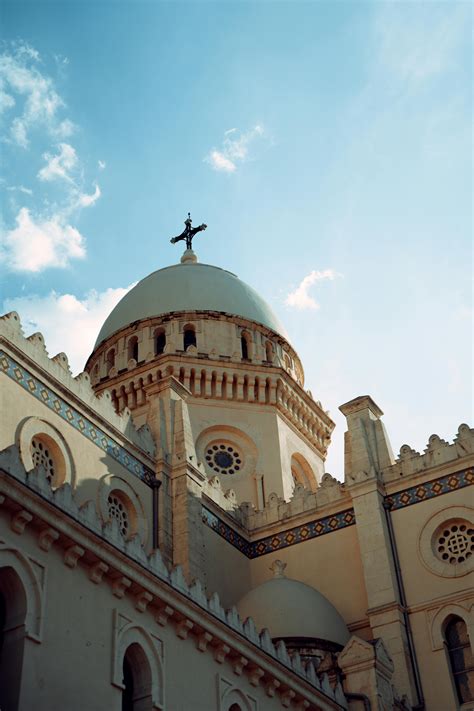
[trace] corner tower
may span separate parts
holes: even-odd
[[[86,366],[97,394],[108,390],[117,412],[129,408],[137,426],[149,424],[157,441],[161,458],[169,464],[176,448],[168,436],[175,416],[175,405],[163,402],[168,383],[174,382],[172,400],[179,399],[185,410],[186,459],[199,468],[209,480],[218,475],[224,490],[233,488],[238,502],[249,501],[261,509],[270,491],[288,500],[296,482],[314,490],[324,471],[324,462],[334,424],[322,408],[304,388],[304,372],[299,358],[289,341],[284,328],[269,306],[254,289],[243,282],[234,274],[218,267],[199,263],[194,252],[187,248],[178,264],[154,272],[138,283],[119,303],[105,321]]]

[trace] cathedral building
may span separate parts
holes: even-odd
[[[9,313],[0,320],[1,411],[0,444],[0,711],[277,711],[390,711],[449,711],[474,709],[474,629],[472,488],[474,477],[474,430],[462,423],[452,442],[431,434],[423,453],[405,445],[393,455],[380,408],[369,395],[356,396],[339,407],[346,418],[344,483],[325,473],[324,465],[334,425],[323,405],[305,387],[304,368],[281,323],[259,294],[229,271],[199,262],[192,249],[186,249],[180,263],[151,273],[128,292],[104,322],[83,373],[73,378],[65,353],[50,358],[40,332],[25,338],[18,314]]]

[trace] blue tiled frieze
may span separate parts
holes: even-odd
[[[4,352],[0,350],[0,369],[10,378],[79,432],[87,439],[118,462],[134,475],[150,485],[155,477],[152,471],[144,465],[132,454],[89,420],[73,407]]]
[[[353,509],[349,509],[342,512],[319,519],[252,542],[248,541],[203,505],[202,510],[202,518],[204,523],[248,557],[252,559],[332,532],[355,524],[355,517]]]
[[[474,468],[469,468],[442,477],[407,488],[384,498],[390,503],[390,508],[392,511],[407,507],[438,496],[449,493],[455,490],[467,487],[474,483]]]

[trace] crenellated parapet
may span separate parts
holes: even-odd
[[[35,333],[29,336],[25,337],[18,314],[14,311],[0,317],[0,345],[16,355],[20,356],[22,362],[28,359],[35,371],[39,370],[46,379],[63,389],[67,390],[69,400],[77,399],[84,405],[109,428],[113,428],[149,456],[154,456],[155,446],[150,430],[147,426],[137,428],[133,422],[130,410],[126,408],[121,412],[117,413],[109,393],[104,392],[97,395],[92,387],[88,373],[82,372],[73,378],[66,354],[60,353],[51,358],[47,352],[45,342],[41,333]],[[6,352],[0,362],[2,369],[6,372],[9,367]]]
[[[264,508],[258,510],[247,502],[241,504],[231,513],[250,533],[270,525],[281,523],[286,527],[291,524],[293,519],[298,519],[305,515],[315,516],[329,505],[335,504],[344,507],[350,504],[350,499],[343,484],[326,472],[323,477],[317,490],[313,492],[298,484],[296,485],[291,499],[286,501],[275,493],[271,493],[268,497]]]
[[[121,533],[116,520],[102,521],[93,500],[78,506],[75,491],[68,483],[53,490],[42,466],[27,473],[22,465],[17,448],[13,446],[0,453],[0,505],[2,512],[9,519],[12,532],[21,537],[27,530],[37,538],[38,545],[45,554],[53,547],[61,551],[64,565],[71,569],[84,568],[92,585],[110,585],[111,594],[118,598],[130,597],[137,611],[150,613],[159,626],[172,626],[180,639],[194,639],[198,651],[212,654],[217,662],[230,661],[237,675],[248,674],[252,685],[268,687],[280,694],[284,707],[294,700],[302,708],[316,707],[325,710],[347,709],[348,705],[340,681],[331,684],[326,673],[318,674],[313,661],[304,662],[297,652],[289,651],[283,641],[273,643],[269,630],[259,630],[252,618],[242,619],[235,607],[224,609],[217,593],[208,594],[198,578],[188,584],[181,566],[167,567],[158,548],[147,554],[138,536],[126,540]]]
[[[452,462],[470,456],[474,457],[474,429],[465,424],[461,424],[458,429],[458,433],[451,443],[441,438],[436,433],[430,436],[423,453],[418,452],[405,443],[401,448],[400,452],[394,464],[383,470],[383,478],[385,482],[391,482],[402,477],[409,477]]]

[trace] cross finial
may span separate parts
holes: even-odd
[[[286,570],[287,564],[280,560],[275,560],[270,567],[270,570],[273,572],[274,578],[282,578],[286,577],[284,573],[285,568]]]
[[[170,242],[174,244],[179,241],[184,240],[186,241],[186,246],[187,250],[192,250],[192,241],[194,237],[198,232],[203,231],[207,228],[207,225],[203,223],[199,226],[195,228],[192,228],[192,221],[190,213],[188,211],[188,216],[184,223],[185,227],[184,231],[179,235],[171,239]]]

